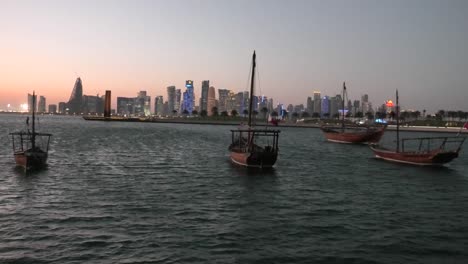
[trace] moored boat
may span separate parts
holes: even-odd
[[[371,144],[370,147],[376,158],[394,162],[424,166],[442,166],[447,163],[458,157],[462,146],[466,138],[461,136],[441,137],[430,137],[408,138],[400,140],[399,135],[399,105],[398,90],[396,93],[396,118],[397,122],[396,139],[396,148],[394,149],[386,148],[377,144]]]
[[[26,131],[22,131],[10,133],[12,140],[15,161],[17,166],[22,167],[25,171],[36,170],[46,167],[47,163],[48,154],[50,138],[52,135],[48,133],[38,133],[35,129],[35,112],[36,98],[35,93],[33,93],[32,118],[32,123],[31,130],[29,130],[29,116],[27,119],[26,123],[28,127]]]
[[[262,168],[269,168],[273,167],[277,160],[278,152],[278,148],[279,130],[264,128],[266,129],[258,129],[254,128],[252,121],[254,89],[254,83],[256,63],[256,55],[254,50],[252,61],[252,68],[248,117],[248,122],[247,127],[241,127],[235,130],[231,130],[232,136],[232,141],[229,147],[231,161],[235,164],[247,167]]]
[[[343,82],[342,101],[342,114],[341,125],[337,126],[321,126],[321,129],[327,141],[338,143],[377,143],[383,135],[387,125],[368,125],[364,126],[352,125],[346,124],[345,119],[345,103],[347,96],[346,86]]]

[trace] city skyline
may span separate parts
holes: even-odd
[[[388,1],[384,2],[362,1],[357,2],[339,1],[322,2],[318,1],[269,1],[267,5],[261,1],[101,1],[97,3],[86,1],[78,3],[70,1],[4,1],[0,13],[0,25],[2,36],[0,47],[0,108],[6,108],[6,104],[18,105],[26,102],[26,95],[34,90],[47,98],[47,105],[68,101],[74,80],[79,76],[83,79],[85,95],[104,95],[106,90],[111,90],[114,95],[134,97],[138,91],[147,91],[151,96],[164,95],[167,87],[172,85],[184,91],[186,79],[195,82],[195,103],[199,100],[202,80],[210,80],[213,87],[238,91],[248,90],[247,83],[251,53],[255,49],[258,55],[260,86],[259,95],[264,94],[282,104],[306,104],[306,99],[316,91],[333,96],[340,93],[342,81],[346,81],[350,98],[358,98],[367,93],[376,107],[388,99],[394,99],[395,90],[399,88],[401,103],[419,111],[435,112],[440,109],[467,111],[465,100],[468,77],[464,72],[468,65],[468,56],[464,44],[468,39],[468,22],[465,16],[468,6],[467,1]]]

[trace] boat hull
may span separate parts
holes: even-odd
[[[442,166],[447,163],[458,157],[458,151],[443,151],[435,150],[427,152],[398,152],[384,149],[380,149],[376,147],[371,146],[371,148],[374,153],[376,158],[394,162],[416,165],[421,166]]]
[[[377,143],[383,135],[385,130],[385,126],[381,128],[375,128],[345,129],[344,131],[340,128],[321,128],[325,136],[327,141],[338,143],[346,143],[350,144],[355,143]]]
[[[47,162],[48,154],[45,152],[30,152],[26,151],[28,152],[16,152],[14,155],[15,161],[17,166],[21,167],[28,171],[29,170],[34,170],[41,169],[47,166]]]
[[[242,166],[246,167],[259,168],[269,168],[273,167],[276,162],[277,158],[277,152],[251,152],[253,153],[247,152],[239,152],[231,151],[231,161],[236,164]]]

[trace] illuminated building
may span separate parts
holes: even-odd
[[[321,101],[321,117],[330,117],[330,101],[329,96],[324,96]]]
[[[218,108],[220,112],[227,111],[229,112],[231,110],[228,110],[228,105],[229,93],[230,91],[226,89],[218,89],[218,97],[219,103]]]
[[[135,114],[139,116],[147,116],[151,115],[150,108],[151,101],[151,97],[147,95],[146,91],[140,91],[135,99],[134,108],[134,114]]]
[[[195,100],[194,95],[194,90],[193,81],[191,80],[187,80],[186,83],[186,90],[183,94],[183,98],[182,111],[187,111],[190,115],[194,109],[194,104]]]
[[[134,108],[135,98],[121,97],[117,97],[117,114],[124,116],[129,116],[134,114]]]

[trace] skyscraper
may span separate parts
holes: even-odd
[[[330,101],[329,96],[324,96],[321,101],[321,117],[330,117]]]
[[[179,113],[181,112],[181,89],[176,89],[175,91],[175,95],[174,110],[176,110],[178,114]]]
[[[227,106],[228,102],[229,94],[230,91],[226,89],[218,89],[218,93],[219,107],[218,107],[220,112],[227,111],[229,112],[231,110],[228,110]]]
[[[40,97],[38,105],[38,112],[41,113],[45,113],[46,111],[46,98],[44,96],[40,96]]]
[[[168,86],[167,88],[168,102],[168,114],[172,115],[173,111],[174,109],[175,111],[176,95],[176,87],[174,86]]]
[[[209,84],[209,80],[206,80],[202,81],[201,93],[200,104],[200,111],[206,110],[208,113],[212,110],[208,107],[208,102]]]
[[[181,110],[183,111],[187,111],[190,115],[194,109],[194,101],[195,103],[194,92],[193,81],[191,80],[187,80],[186,83],[186,90],[183,94],[183,106]]]
[[[310,114],[311,115],[312,115],[314,106],[313,101],[311,97],[308,97],[307,99],[307,103],[306,112]]]
[[[155,99],[155,114],[159,116],[167,115],[164,112],[164,105],[163,96],[156,96]]]
[[[216,97],[215,99],[216,92],[215,88],[212,86],[208,88],[207,103],[207,111],[209,116],[211,116],[215,114],[213,111],[213,108],[216,107]]]
[[[130,116],[134,114],[134,108],[135,98],[121,97],[117,97],[117,114],[124,116]]]
[[[147,116],[151,115],[150,108],[151,101],[151,97],[147,95],[146,91],[140,91],[135,99],[135,106],[134,104],[135,110],[135,114],[141,116]]]
[[[369,107],[368,96],[369,95],[365,94],[361,97],[361,110],[363,113],[364,114],[369,111]]]
[[[32,100],[36,100],[37,102],[37,95],[34,95],[34,98],[32,94],[28,94],[28,112],[31,113],[32,113],[33,109],[34,101]],[[36,109],[33,110],[37,111],[37,106]]]
[[[314,91],[314,102],[313,100],[314,104],[314,108],[313,112],[315,113],[319,113],[320,115],[321,111],[321,96],[320,91]]]
[[[68,112],[70,114],[81,114],[82,112],[83,89],[82,84],[80,77],[78,77],[75,82],[75,84],[69,100],[67,104]]]

